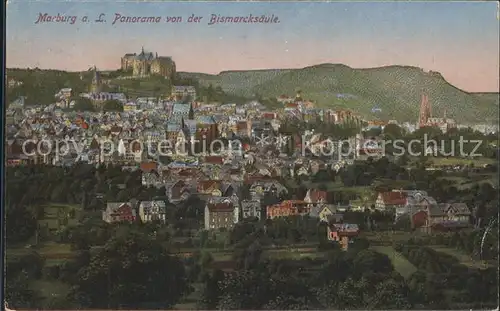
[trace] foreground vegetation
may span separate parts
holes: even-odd
[[[489,184],[476,184],[464,189],[442,179],[456,173],[426,170],[426,157],[413,162],[400,160],[391,163],[385,158],[355,163],[338,171],[322,170],[311,176],[277,178],[283,185],[290,185],[287,193],[263,196],[263,205],[270,205],[285,199],[303,199],[309,187],[324,188],[334,204],[343,205],[358,199],[362,209],[343,213],[345,222],[358,224],[363,232],[346,253],[326,240],[326,227],[311,217],[289,217],[271,220],[244,219],[231,230],[203,231],[204,201],[195,196],[180,205],[169,204],[164,189],[142,187],[140,171],[128,172],[117,166],[76,165],[70,168],[43,166],[9,167],[6,173],[6,240],[7,244],[6,295],[9,305],[15,308],[73,309],[84,308],[132,308],[155,309],[178,308],[221,309],[442,309],[487,308],[496,306],[497,285],[492,280],[498,248],[498,234],[488,235],[479,254],[477,247],[487,225],[498,216],[498,192]],[[477,229],[454,234],[422,235],[411,231],[408,224],[393,224],[393,214],[371,211],[374,193],[400,188],[424,190],[441,202],[455,200],[476,208],[472,210],[476,219],[483,219]],[[167,224],[151,223],[107,224],[102,221],[101,213],[108,201],[127,201],[133,198],[140,200],[166,200]],[[482,167],[480,172],[467,169],[458,173],[467,179],[490,170]],[[243,186],[238,195],[243,199],[247,197],[249,189]],[[447,256],[443,248],[454,250]],[[465,261],[462,253],[471,260]]]

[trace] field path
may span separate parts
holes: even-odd
[[[391,246],[385,246],[379,245],[381,246],[371,246],[370,248],[378,252],[388,256],[392,263],[394,267],[394,269],[406,279],[408,279],[412,274],[418,270],[415,266],[408,261],[404,256],[399,253]]]

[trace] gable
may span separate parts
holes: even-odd
[[[322,215],[331,215],[333,214],[331,210],[326,206],[324,207],[323,208],[320,213]]]
[[[132,208],[129,204],[125,203],[121,205],[120,205],[116,211],[117,213],[122,214],[126,214],[131,213],[132,209]]]

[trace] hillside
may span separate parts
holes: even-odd
[[[224,99],[235,102],[245,102],[244,98],[273,98],[283,94],[292,96],[299,88],[305,98],[316,101],[320,107],[349,108],[370,119],[396,120],[416,122],[418,115],[422,89],[428,94],[434,116],[442,116],[445,110],[448,117],[454,118],[463,123],[498,123],[499,93],[469,93],[461,90],[448,83],[443,76],[435,72],[425,72],[420,68],[404,66],[394,66],[366,69],[355,69],[339,64],[322,64],[300,69],[282,69],[235,71],[225,71],[217,75],[179,72],[179,79],[193,80],[199,84],[198,91],[202,95],[203,88],[220,86],[225,93]],[[7,103],[20,96],[27,96],[26,101],[29,104],[39,103],[43,104],[52,102],[58,89],[65,87],[72,87],[75,95],[88,90],[92,77],[92,72],[66,72],[54,70],[22,69],[7,69],[8,77],[24,83],[20,86],[7,89]],[[105,87],[110,90],[126,92],[130,96],[153,96],[164,92],[170,87],[166,80],[157,78],[126,80],[113,79],[119,72],[103,73],[103,78],[111,79],[111,83]],[[372,108],[381,108],[376,112],[372,112]],[[188,82],[173,81],[182,84]]]
[[[299,88],[305,98],[317,101],[320,107],[343,107],[352,109],[370,118],[393,119],[412,121],[417,120],[422,90],[427,92],[434,116],[442,116],[445,110],[447,116],[462,122],[496,122],[499,107],[498,94],[494,93],[470,93],[460,90],[449,83],[437,72],[425,72],[420,68],[404,66],[394,66],[366,69],[354,69],[344,65],[336,64],[322,64],[301,69],[238,71],[228,71],[215,75],[192,73],[179,73],[183,77],[196,79],[203,85],[221,86],[226,93],[237,94],[248,97],[253,97],[257,94],[264,97],[274,97],[284,94],[293,95]],[[380,112],[371,112],[374,107],[381,108]]]

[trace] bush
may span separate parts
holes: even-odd
[[[50,279],[55,280],[59,279],[60,276],[61,268],[59,265],[54,265],[56,266],[48,266],[43,269],[43,274],[46,278]]]

